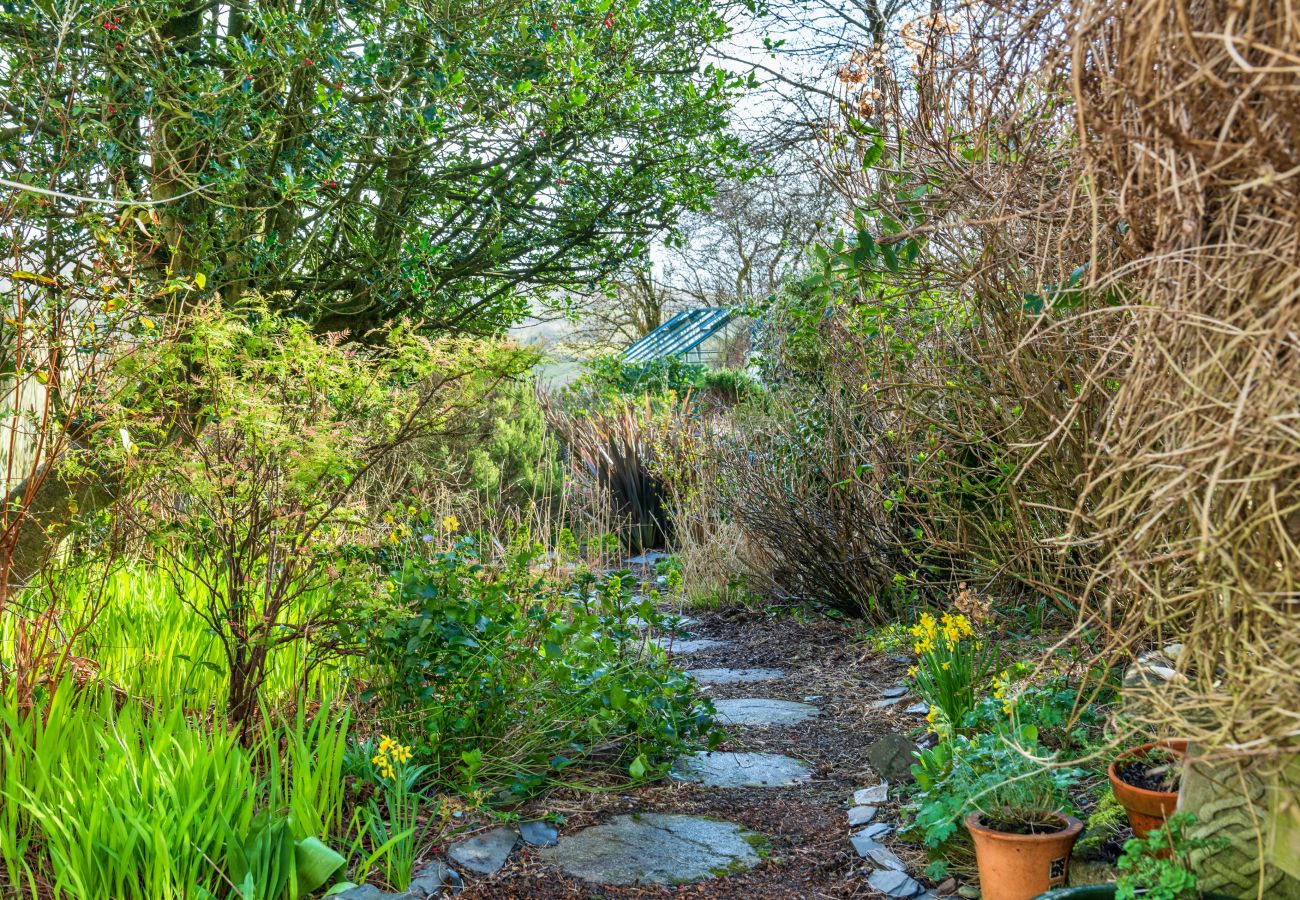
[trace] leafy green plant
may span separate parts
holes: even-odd
[[[224,895],[233,883],[240,895],[279,899],[314,890],[342,863],[305,828],[334,819],[334,809],[312,808],[309,795],[286,804],[306,815],[302,822],[279,806],[285,799],[282,786],[327,780],[325,772],[261,774],[257,759],[273,759],[272,747],[283,742],[300,747],[280,763],[311,768],[335,755],[336,730],[305,718],[256,730],[245,747],[236,731],[219,722],[205,726],[193,720],[179,702],[146,710],[140,703],[124,703],[110,690],[78,686],[67,680],[54,688],[40,713],[16,706],[12,690],[0,699],[0,856],[8,882],[37,894],[93,900],[115,900],[122,897],[192,897]],[[314,795],[334,805],[337,787]]]
[[[1042,822],[1047,815],[1067,809],[1069,788],[1083,775],[1080,770],[1053,763],[1047,750],[1039,744],[1037,728],[1029,724],[1016,729],[1004,728],[995,733],[983,733],[972,736],[954,733],[932,748],[918,752],[918,762],[911,767],[917,786],[905,811],[910,820],[903,834],[921,840],[931,857],[930,874],[942,876],[953,859],[962,860],[969,857],[969,841],[961,822],[969,812],[980,812],[992,827],[1011,831]]]
[[[254,819],[247,834],[241,836],[232,831],[227,831],[225,875],[234,886],[235,895],[241,900],[295,900],[320,888],[345,864],[345,858],[314,837],[294,839],[295,825],[292,817],[280,817],[263,811]]]
[[[1189,862],[1189,853],[1216,845],[1213,839],[1188,837],[1187,830],[1195,821],[1194,813],[1178,812],[1166,820],[1164,827],[1150,831],[1144,838],[1132,838],[1125,842],[1123,852],[1117,864],[1121,874],[1116,882],[1116,900],[1134,900],[1139,897],[1149,900],[1188,900],[1199,896],[1197,877]]]
[[[570,583],[553,583],[532,571],[542,549],[523,541],[503,561],[490,562],[476,538],[466,536],[448,551],[406,560],[394,575],[396,611],[372,630],[368,655],[375,674],[367,695],[377,700],[396,731],[431,768],[432,776],[458,786],[504,782],[519,793],[533,790],[596,748],[617,748],[626,761],[644,757],[656,772],[689,743],[716,739],[710,708],[689,679],[671,667],[628,620],[635,615],[657,624],[661,619],[650,598],[632,601],[630,579],[582,574]]]

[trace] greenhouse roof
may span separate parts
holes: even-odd
[[[733,310],[723,307],[710,307],[686,310],[677,314],[657,328],[632,344],[624,351],[623,358],[629,362],[647,361],[677,356],[691,351],[726,326],[733,317]]]

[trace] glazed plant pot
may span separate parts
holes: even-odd
[[[1060,830],[1042,834],[1018,834],[999,831],[982,824],[982,814],[974,812],[965,817],[965,824],[974,842],[982,900],[1032,900],[1049,889],[1065,884],[1071,850],[1084,825],[1077,819],[1063,814],[1052,814],[1046,818],[1059,822]]]
[[[1127,811],[1129,822],[1136,837],[1143,838],[1150,832],[1161,828],[1166,820],[1177,808],[1178,792],[1153,791],[1129,784],[1119,777],[1118,767],[1130,758],[1143,756],[1155,749],[1161,749],[1180,757],[1185,756],[1188,743],[1184,740],[1167,740],[1144,744],[1130,749],[1118,755],[1108,768],[1108,776],[1116,799]]]

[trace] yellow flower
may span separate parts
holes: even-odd
[[[950,661],[943,661],[941,668],[945,671],[950,670],[951,666]]]
[[[394,516],[390,513],[384,515],[384,521],[388,524],[392,525],[395,521]]]
[[[448,514],[442,521],[443,528],[448,532],[453,533],[460,529],[460,525],[458,518],[453,514]]]

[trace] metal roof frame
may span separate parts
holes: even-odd
[[[676,356],[690,352],[729,324],[736,314],[730,307],[706,307],[685,310],[675,315],[666,322],[629,346],[622,354],[626,362],[643,362]]]

